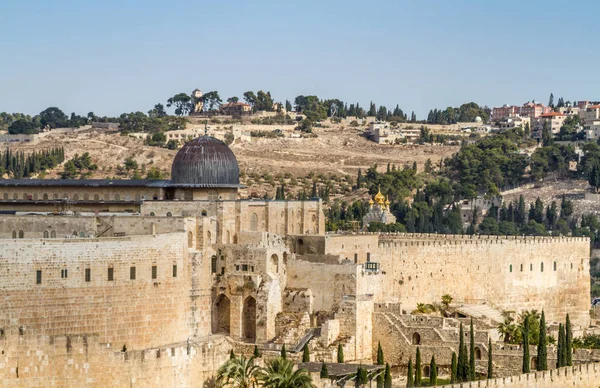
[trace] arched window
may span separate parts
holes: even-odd
[[[76,237],[78,236],[78,232],[76,231],[75,231],[71,234]]]
[[[252,213],[252,214],[250,218],[250,230],[253,231],[258,231],[258,217],[256,213]]]
[[[206,210],[202,210],[201,212],[201,216],[207,216],[207,211]]]
[[[49,238],[49,234],[48,230],[44,230],[43,233],[43,238]]]
[[[80,200],[79,199],[79,195],[78,194],[74,194],[73,196],[73,200],[76,201]]]
[[[20,239],[24,238],[24,234],[23,230],[19,230],[18,234],[19,238],[22,238]]]
[[[64,193],[62,198],[64,199],[68,199],[69,197],[68,193]]]
[[[555,260],[553,263],[553,270],[556,271],[557,269],[557,264]]]
[[[193,231],[189,231],[188,234],[188,247],[192,248],[194,245],[194,236],[192,232]]]
[[[481,360],[482,356],[481,349],[477,347],[475,349],[475,357],[477,360]]]
[[[58,194],[54,193],[53,194],[53,198],[54,200],[58,199]]]
[[[86,232],[82,231],[80,232],[79,233],[80,238],[81,237],[85,237],[85,233]]]
[[[17,200],[18,199],[18,195],[19,194],[15,193],[13,195],[13,200]]]
[[[99,201],[100,199],[99,195],[97,194],[95,194],[93,198],[94,198],[94,201]]]
[[[23,196],[23,200],[27,200],[28,198],[28,197],[27,193],[24,193]]]
[[[231,244],[231,235],[229,231],[228,230],[226,236],[227,240],[227,244]]]
[[[52,239],[53,238],[56,238],[56,231],[52,230],[50,235]]]
[[[211,272],[213,273],[217,273],[217,256],[215,255],[214,254],[211,258]]]
[[[4,193],[3,198],[4,200],[8,200],[9,198],[9,197],[8,193]]]
[[[110,194],[106,193],[104,195],[104,199],[105,201],[109,201],[110,199]]]
[[[38,194],[36,193],[34,193],[33,198],[34,200],[38,200]]]
[[[17,233],[14,229],[12,232],[12,237],[13,239],[17,238]]]
[[[412,336],[412,344],[415,345],[419,345],[421,344],[421,340],[420,333],[419,335],[416,331]]]
[[[172,213],[171,212],[167,212],[166,215],[168,217],[172,217]]]
[[[84,200],[87,201],[89,200],[89,194],[87,193],[85,193],[83,197]]]
[[[150,216],[154,217],[156,215],[154,214],[156,213],[152,212],[151,211]]]
[[[48,200],[48,194],[46,193],[44,193],[42,198],[44,199],[42,200]]]
[[[120,201],[120,194],[116,193],[118,194],[115,194],[114,199],[116,201]]]

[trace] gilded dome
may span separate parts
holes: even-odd
[[[239,187],[239,168],[237,160],[234,154],[228,146],[223,142],[213,137],[205,135],[188,142],[179,150],[174,159],[171,171],[171,183],[176,186],[207,187]]]

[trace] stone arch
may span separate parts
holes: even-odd
[[[14,230],[12,232],[12,238],[15,239],[17,238],[17,232],[18,231]]]
[[[72,235],[76,237],[78,236],[78,232],[77,231],[73,231]]]
[[[189,231],[188,234],[188,247],[190,248],[194,247],[194,236],[192,231]]]
[[[76,201],[80,200],[79,199],[79,194],[74,194],[73,196],[73,200]]]
[[[476,347],[475,350],[475,359],[477,360],[481,360],[482,358],[482,353],[480,348],[478,347]]]
[[[69,199],[68,193],[64,193],[62,198],[65,199]]]
[[[42,198],[44,199],[42,200],[48,200],[48,194],[46,193],[44,193]]]
[[[56,231],[52,230],[50,234],[51,238],[56,238]]]
[[[53,198],[54,200],[58,199],[58,194],[54,193],[53,194]]]
[[[100,199],[99,195],[97,194],[95,194],[93,198],[94,198],[94,201],[99,201]]]
[[[419,333],[415,332],[412,336],[412,345],[420,345],[421,343],[421,337]]]
[[[228,297],[224,294],[220,294],[216,299],[213,307],[212,332],[214,334],[223,333],[230,334],[230,301]]]
[[[110,200],[110,195],[109,193],[105,193],[104,196],[104,200],[106,201]]]
[[[258,231],[258,216],[256,213],[252,213],[251,217],[250,218],[250,230],[253,231]]]
[[[247,342],[254,343],[256,340],[256,300],[253,296],[248,296],[245,300],[243,304],[242,319],[242,335],[243,339]]]
[[[10,199],[9,198],[9,197],[8,193],[4,193],[3,195],[3,199],[6,200]]]
[[[23,200],[27,200],[28,199],[28,195],[29,194],[25,193],[23,195]]]
[[[18,234],[18,238],[22,239],[23,237],[24,239],[24,232],[23,230],[19,230]]]
[[[296,253],[300,255],[303,255],[304,253],[304,243],[303,239],[298,239],[297,242]]]
[[[13,193],[13,200],[17,200],[18,198],[18,194],[17,193]]]
[[[201,212],[201,216],[207,216],[207,211],[206,210],[202,210]]]
[[[114,200],[116,201],[120,201],[120,194],[118,193],[114,195]]]
[[[425,365],[423,368],[423,376],[425,377],[429,377],[431,372],[430,367],[431,366]]]
[[[141,201],[141,195],[138,193],[136,193],[135,196],[135,201],[137,202]]]
[[[83,199],[85,200],[83,201],[88,201],[89,199],[89,195],[88,193],[84,193]]]
[[[48,230],[44,230],[43,233],[43,238],[49,238],[49,234]]]
[[[154,212],[150,212],[150,216],[154,217],[155,215],[155,213]]]
[[[535,356],[531,358],[530,365],[531,370],[533,371],[537,370],[538,361],[537,356]]]
[[[37,201],[38,199],[38,193],[34,193],[33,198],[33,199]]]
[[[279,273],[279,259],[277,255],[275,254],[273,254],[270,259],[270,269],[273,274],[275,274]]]
[[[171,212],[167,212],[166,215],[166,217],[172,217],[172,213]]]

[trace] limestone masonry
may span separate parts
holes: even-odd
[[[451,353],[457,349],[459,318],[419,317],[409,314],[421,303],[438,303],[443,294],[450,294],[458,306],[479,306],[491,312],[476,319],[478,349],[484,366],[489,338],[498,341],[492,312],[545,309],[547,321],[561,321],[567,313],[581,333],[589,327],[589,240],[585,238],[515,237],[402,234],[326,234],[322,202],[318,199],[304,201],[240,200],[237,159],[225,144],[206,135],[183,146],[175,160],[171,181],[39,180],[0,180],[0,378],[4,387],[166,387],[203,387],[212,385],[216,371],[227,359],[230,349],[250,353],[256,343],[267,358],[285,343],[292,359],[298,360],[303,344],[310,343],[312,361],[335,361],[338,344],[342,344],[347,362],[372,363],[377,344],[380,340],[395,374],[402,370],[418,344],[426,358],[435,353],[441,369],[449,367]],[[494,351],[499,377],[487,386],[537,386],[556,378],[570,384],[579,375],[588,380],[598,379],[598,366],[593,364],[517,377],[530,381],[525,385],[512,385],[501,378],[519,373],[510,364],[520,365],[520,351],[498,342]],[[593,351],[574,354],[575,363],[600,359]],[[390,205],[377,197],[382,215]],[[387,218],[374,213],[372,221],[385,222]]]

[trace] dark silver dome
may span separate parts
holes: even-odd
[[[171,183],[178,186],[215,187],[235,187],[239,186],[239,168],[237,160],[234,154],[228,146],[223,142],[213,137],[205,135],[188,142],[179,150],[174,159],[171,172]]]

